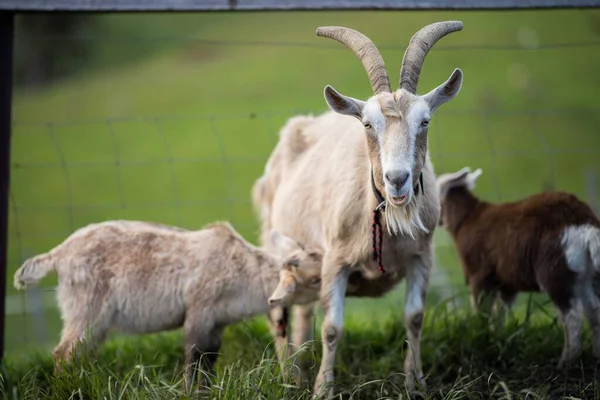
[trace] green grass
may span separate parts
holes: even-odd
[[[591,353],[590,332],[585,329],[582,359],[565,371],[554,370],[562,345],[562,328],[551,315],[531,301],[532,314],[526,315],[525,308],[519,308],[508,318],[504,329],[494,332],[487,328],[486,319],[475,316],[464,307],[450,312],[442,305],[428,309],[422,340],[423,363],[428,385],[418,399],[503,398],[543,399],[570,396],[574,398],[599,398],[600,390],[595,380],[597,372]],[[198,393],[185,393],[183,385],[183,349],[181,333],[177,331],[138,337],[118,337],[108,342],[95,354],[87,354],[61,377],[53,376],[51,356],[45,352],[29,353],[26,357],[8,358],[2,376],[2,391],[6,399],[38,399],[95,398],[118,399],[199,398]],[[347,399],[407,398],[403,383],[403,362],[406,336],[400,313],[380,311],[378,318],[368,322],[347,312],[345,330],[339,349],[336,366],[337,392]],[[296,387],[291,380],[281,375],[274,356],[271,338],[263,322],[256,319],[227,328],[215,375],[210,377],[213,384],[206,398],[221,399],[253,398],[294,399],[310,398],[308,391]],[[316,341],[307,345],[305,349],[313,382],[320,360],[319,319],[315,325]]]

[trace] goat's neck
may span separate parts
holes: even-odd
[[[278,259],[261,248],[250,246],[250,254],[245,258],[246,266],[243,281],[238,282],[240,289],[239,293],[235,300],[237,302],[243,303],[244,317],[251,317],[265,313],[269,310],[268,299],[275,290],[279,279],[279,267],[281,264]]]
[[[453,235],[456,235],[464,222],[479,205],[484,204],[466,188],[453,188],[447,195],[443,205],[446,222],[448,231]]]
[[[368,188],[370,204],[375,203],[371,210],[375,208],[380,202],[376,197],[375,190],[379,191],[379,192],[385,199],[385,191],[383,175],[383,170],[382,172],[380,157],[378,153],[375,153],[370,156],[371,161],[369,169],[369,173],[366,187]]]
[[[257,281],[255,282],[256,286],[261,288],[260,292],[264,294],[264,304],[267,305],[267,300],[274,291],[279,281],[279,274],[283,262],[283,258],[279,256],[271,254],[265,250],[261,249],[257,249],[257,265],[258,269],[256,276]]]

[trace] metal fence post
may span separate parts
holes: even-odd
[[[5,315],[6,281],[8,236],[10,160],[11,118],[12,76],[14,27],[14,12],[0,12],[0,318],[0,359],[4,359]]]

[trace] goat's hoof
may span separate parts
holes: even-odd
[[[296,385],[301,389],[308,389],[309,387],[309,378],[303,375],[299,375],[301,376],[296,376],[295,379]]]
[[[54,363],[53,368],[53,372],[55,376],[60,377],[64,372],[64,365],[62,361],[58,361]]]
[[[333,397],[333,391],[331,390],[324,390],[320,392],[322,393],[314,393],[312,396],[312,400],[325,400],[332,399]]]
[[[329,399],[333,398],[334,394],[334,390],[331,383],[327,382],[317,382],[314,386],[312,398],[314,400],[322,400]]]
[[[409,393],[410,397],[414,397],[414,396],[419,394],[421,395],[427,390],[427,386],[425,378],[422,373],[418,375],[416,379],[412,373],[406,375],[405,382],[405,390]],[[419,386],[417,389],[415,386],[415,381],[418,382]]]
[[[415,382],[414,375],[411,373],[410,373],[406,375],[405,380],[405,387],[406,391],[410,393],[414,391],[415,389]]]
[[[202,393],[206,393],[210,392],[211,387],[211,383],[208,379],[203,379],[198,382],[192,382],[186,381],[184,384],[184,388],[187,394],[188,393],[197,393],[195,394]]]

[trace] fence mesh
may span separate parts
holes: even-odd
[[[321,94],[322,87],[347,73],[346,81],[359,80],[362,95],[367,96],[364,73],[346,49],[333,43],[315,43],[289,39],[222,39],[208,35],[204,37],[185,35],[113,36],[109,35],[39,36],[28,39],[61,47],[80,40],[90,47],[133,49],[150,44],[170,43],[163,60],[143,59],[107,72],[101,70],[58,81],[39,91],[16,88],[11,163],[9,258],[6,336],[7,350],[55,344],[61,324],[55,301],[56,276],[50,276],[37,288],[17,293],[12,286],[12,274],[24,259],[54,247],[75,230],[91,222],[113,219],[149,220],[193,229],[216,220],[229,220],[247,239],[256,242],[257,224],[250,203],[250,187],[261,174],[266,161],[277,140],[279,130],[289,117],[303,113],[317,114],[326,110]],[[550,65],[566,58],[596,53],[600,42],[574,33],[570,38],[541,43],[537,38],[505,44],[468,43],[436,45],[424,66],[424,78],[437,62],[446,76],[465,59],[480,59],[484,53],[492,64],[508,56],[501,77],[504,83],[481,91],[478,98],[460,106],[448,105],[435,112],[429,135],[430,153],[437,173],[452,172],[466,165],[485,171],[477,186],[477,194],[491,201],[511,201],[542,190],[555,189],[569,190],[597,208],[600,144],[595,134],[600,110],[590,102],[549,102],[539,108],[536,99],[554,95],[547,83],[563,77],[552,75],[536,79],[538,56]],[[300,57],[331,56],[319,69],[326,77],[317,79],[302,63],[270,85],[269,73],[258,74],[265,86],[264,93],[255,88],[238,103],[235,96],[243,77],[237,75],[218,88],[221,67],[229,74],[233,72],[231,54],[275,53],[284,59],[301,47]],[[436,263],[431,292],[440,299],[464,288],[460,266],[448,235],[440,229],[436,233]],[[510,99],[499,99],[503,84],[530,100],[527,107],[510,107]],[[496,72],[479,72],[480,83],[469,80],[469,67],[465,67],[465,96],[469,96],[469,85],[487,85]],[[378,47],[386,54],[402,55],[405,46],[383,44]],[[158,84],[155,79],[173,80],[179,93],[162,93],[167,84]],[[198,91],[198,104],[177,102],[178,95],[193,99],[186,91]],[[219,113],[197,112],[204,109],[214,110],[213,102],[232,102]],[[195,76],[193,66],[209,63],[204,76]],[[107,96],[102,90],[103,84],[118,92]],[[278,102],[289,104],[307,109],[280,108]],[[443,82],[425,78],[428,88]],[[239,73],[256,65],[241,63]],[[471,71],[482,66],[481,60],[470,64]],[[310,91],[299,93],[297,86],[310,86]],[[182,85],[177,74],[190,75]],[[175,71],[176,63],[192,64]],[[94,97],[109,99],[106,103],[94,102]],[[136,101],[144,104],[138,108],[130,105]],[[220,95],[220,91],[228,92],[231,97]],[[136,114],[125,115],[134,107]]]

